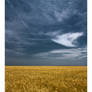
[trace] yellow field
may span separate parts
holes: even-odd
[[[87,92],[87,67],[85,66],[6,66],[5,69],[5,89],[6,91],[4,92]]]

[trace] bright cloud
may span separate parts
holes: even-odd
[[[51,40],[54,42],[68,47],[76,47],[76,44],[74,44],[78,41],[76,41],[79,37],[83,36],[83,32],[78,32],[74,33],[68,33],[60,35],[58,35],[53,39]]]

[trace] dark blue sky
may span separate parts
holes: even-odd
[[[86,65],[87,63],[87,5],[86,0],[5,0],[5,21],[6,19],[5,28],[5,34],[6,38],[5,42],[6,54],[6,65]]]

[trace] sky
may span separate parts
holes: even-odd
[[[87,1],[85,0],[5,0],[5,65],[51,65],[51,66],[55,65],[78,66],[83,65],[87,65]]]

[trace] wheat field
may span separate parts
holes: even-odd
[[[85,66],[6,66],[5,69],[5,92],[87,92],[87,67]]]

